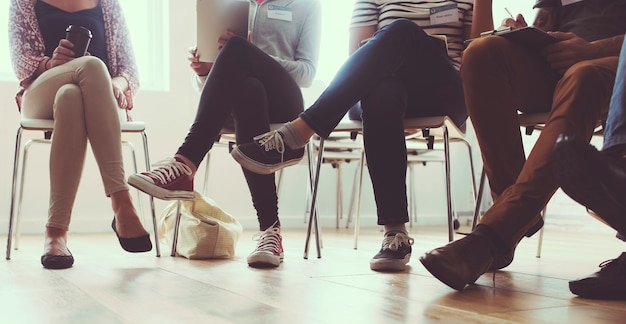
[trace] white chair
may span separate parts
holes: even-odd
[[[28,151],[31,145],[36,144],[51,144],[51,136],[54,129],[54,121],[46,119],[34,119],[22,118],[17,133],[15,147],[12,184],[11,202],[6,254],[6,259],[10,260],[12,245],[13,241],[14,223],[15,221],[15,250],[19,247],[21,212]],[[144,157],[147,171],[150,166],[147,137],[145,130],[145,123],[140,121],[133,121],[131,122],[122,122],[121,127],[122,133],[137,133],[142,135]],[[157,237],[157,223],[153,198],[151,196],[150,201],[156,252],[156,256],[160,257],[160,249]],[[24,145],[22,150],[22,135],[24,131],[35,131],[44,133],[44,138],[39,138],[29,139]],[[134,171],[138,172],[135,151],[132,142],[122,140],[122,144],[130,149],[132,155]],[[142,212],[141,196],[138,196],[138,203],[141,214]],[[18,180],[18,171],[20,168],[20,157],[22,157],[21,174]]]

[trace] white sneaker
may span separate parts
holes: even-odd
[[[271,227],[266,230],[255,235],[256,239],[258,236],[258,242],[254,251],[248,256],[247,261],[249,266],[258,268],[265,267],[278,267],[283,260],[284,255],[281,236],[279,227]]]

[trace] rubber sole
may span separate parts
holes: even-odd
[[[138,176],[134,175],[129,177],[128,184],[141,191],[156,198],[164,200],[192,200],[194,197],[194,191],[173,191],[161,188],[145,180]]]

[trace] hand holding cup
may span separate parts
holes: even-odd
[[[90,42],[92,38],[92,34],[90,30],[84,27],[76,25],[69,25],[66,30],[66,39],[73,44],[72,50],[74,53],[74,58],[83,57],[87,52]]]

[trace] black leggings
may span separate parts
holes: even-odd
[[[269,131],[269,123],[283,123],[295,119],[303,110],[303,101],[300,88],[289,74],[279,63],[257,47],[242,38],[233,37],[224,46],[217,58],[202,90],[195,119],[183,143],[176,153],[191,159],[197,168],[212,147],[223,126],[230,116],[234,117],[237,144],[252,142],[252,137]],[[261,231],[278,221],[278,203],[274,174],[262,175],[243,169],[257,214]]]

